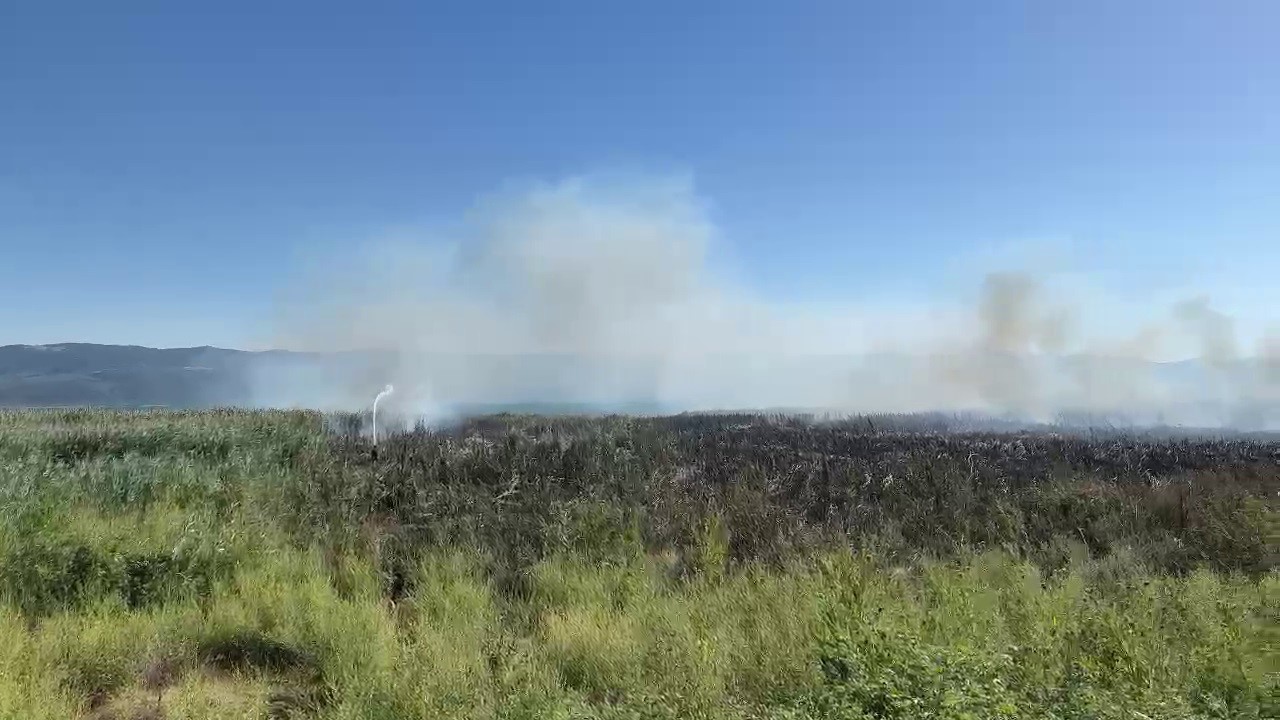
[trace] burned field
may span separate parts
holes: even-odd
[[[566,540],[597,548],[629,533],[649,552],[690,552],[710,522],[724,534],[732,563],[778,562],[807,549],[841,547],[873,550],[896,561],[999,549],[1033,560],[1048,573],[1064,562],[1076,544],[1095,559],[1122,550],[1163,571],[1183,574],[1199,567],[1258,574],[1274,569],[1277,559],[1269,525],[1280,498],[1280,440],[1259,436],[1188,437],[1097,431],[984,432],[950,428],[943,422],[910,416],[866,418],[820,423],[782,417],[690,415],[668,418],[552,419],[514,416],[477,419],[443,431],[419,430],[390,437],[376,453],[358,435],[335,438],[324,464],[308,468],[313,482],[300,486],[327,493],[342,486],[344,524],[355,525],[373,518],[392,524],[411,546],[466,538],[517,562],[538,560]],[[334,510],[329,499],[298,497],[298,517]],[[596,517],[581,528],[554,525],[582,512]]]

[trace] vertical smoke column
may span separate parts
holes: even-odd
[[[378,405],[381,400],[393,392],[393,386],[389,384],[375,397],[372,409],[372,420],[373,444],[376,450],[378,437],[377,430],[377,419]]]

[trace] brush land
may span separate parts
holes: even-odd
[[[927,419],[888,416],[822,424],[780,417],[560,418],[498,416],[387,437],[375,453],[358,431],[363,418],[277,412],[116,413],[104,411],[0,412],[0,718],[946,718],[1265,718],[1280,715],[1280,441],[1254,437],[1205,439],[1106,434],[993,433],[942,427]]]

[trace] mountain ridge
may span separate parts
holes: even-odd
[[[354,351],[320,352],[273,349],[247,350],[206,345],[174,348],[69,342],[38,345],[0,345],[0,408],[96,406],[118,408],[157,406],[192,409],[220,406],[359,406],[405,367],[394,352]],[[650,394],[654,359],[641,357],[601,363],[599,357],[544,354],[467,356],[433,353],[430,377],[448,395],[450,404],[488,407],[521,406],[609,407],[621,412],[696,409],[666,406]],[[809,368],[819,370],[823,378],[857,377],[904,382],[931,358],[889,353],[873,353],[868,355],[790,358],[769,366],[766,375],[784,383]],[[1133,359],[1080,355],[1032,358],[1034,367],[1062,373],[1078,366],[1104,372],[1111,368],[1146,370],[1177,387],[1195,388],[1204,384],[1216,370],[1194,359],[1159,363]],[[606,403],[576,393],[594,383],[618,389]],[[1225,372],[1244,376],[1254,371],[1253,360],[1241,360]],[[703,367],[717,367],[718,358],[703,358]],[[726,368],[732,368],[735,357],[725,353]]]

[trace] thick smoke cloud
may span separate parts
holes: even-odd
[[[314,362],[263,369],[254,383],[260,404],[363,408],[387,382],[397,387],[391,402],[403,412],[439,418],[472,405],[543,402],[658,411],[740,408],[800,408],[855,412],[976,410],[1049,420],[1065,412],[1128,416],[1137,421],[1268,424],[1277,422],[1280,341],[1273,335],[1250,357],[1239,348],[1232,320],[1200,296],[1168,308],[1157,318],[1103,338],[1091,333],[1078,307],[1053,294],[1035,268],[975,276],[978,298],[970,302],[810,304],[771,303],[716,274],[713,257],[724,245],[690,184],[680,180],[601,182],[578,179],[503,194],[480,203],[459,235],[419,242],[362,246],[335,257],[329,270],[314,274],[283,303],[272,345],[318,353]],[[1180,348],[1193,362],[1157,363]]]

